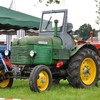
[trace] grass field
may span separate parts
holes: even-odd
[[[100,82],[99,80],[98,87],[94,87],[86,89],[77,89],[70,86],[69,86],[67,81],[60,80],[62,81],[59,82],[61,83],[57,85],[53,85],[50,91],[48,91],[40,93],[32,92],[30,89],[28,83],[29,85],[28,80],[17,80],[15,79],[12,87],[8,89],[0,89],[0,98],[15,98],[19,99],[32,100],[100,100]]]

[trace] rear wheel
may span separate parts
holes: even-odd
[[[39,66],[35,66],[35,67],[32,71],[30,75],[29,84],[31,90],[37,92],[41,92],[47,90],[49,90],[52,84],[52,75],[50,70],[47,66],[41,65],[37,65]]]
[[[96,53],[92,50],[88,48],[84,48],[82,49],[75,55],[73,56],[75,57],[72,57],[69,63],[69,66],[67,71],[68,73],[68,80],[71,85],[75,87],[83,87],[87,88],[93,86],[95,86],[97,83],[99,76],[99,58]]]
[[[10,73],[7,73],[5,74],[4,70],[0,70],[0,88],[8,88],[12,86],[13,82],[13,78],[10,78]]]

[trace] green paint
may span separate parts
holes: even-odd
[[[60,49],[62,44],[62,41],[60,37],[51,37],[53,42],[52,45],[53,45],[53,49]]]
[[[28,36],[30,37],[25,37],[21,39],[17,40],[15,40],[12,44],[12,63],[15,64],[51,64],[53,63],[52,59],[53,61],[53,55],[55,60],[55,57],[52,50],[57,49],[61,49],[62,42],[60,38],[58,37],[51,37],[35,36]],[[35,58],[30,57],[29,53],[32,49],[33,50],[37,53],[35,57]],[[47,44],[40,44],[38,43],[42,41],[43,42],[47,42]]]
[[[77,46],[72,50],[70,52],[70,56],[72,56],[77,53],[80,49],[81,48],[86,44],[82,44]]]
[[[34,45],[34,51],[37,53],[34,59],[33,60],[34,64],[46,64],[47,65],[52,64],[52,46],[46,45]]]
[[[52,47],[57,49],[61,48],[62,42],[62,40],[58,37],[53,37],[47,36],[49,37],[39,36],[30,36],[28,37],[23,37],[25,38],[15,40],[12,44],[13,46],[20,45],[21,46],[26,45],[30,45],[39,44],[41,42],[47,42],[47,46],[48,45],[54,46]]]
[[[12,64],[51,64],[52,62],[52,46],[48,45],[25,45],[23,46],[12,46]],[[30,54],[31,49],[32,50],[36,52],[36,56],[34,57],[30,57],[29,52]]]
[[[11,49],[12,54],[11,58],[12,56],[12,64],[33,64],[32,59],[34,58],[31,58],[29,54],[32,49],[33,51],[33,45],[25,45],[21,46],[12,46],[12,51]]]
[[[68,60],[70,56],[70,51],[66,49],[54,49],[53,52],[53,59],[58,60]]]
[[[27,45],[40,44],[40,42],[47,42],[48,45],[52,45],[52,39],[50,37],[38,36],[27,36],[29,37],[25,37],[21,39],[17,40],[12,43],[12,45],[22,45],[20,46],[24,45]]]

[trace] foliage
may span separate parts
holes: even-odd
[[[95,0],[97,9],[96,14],[97,12],[97,17],[96,22],[99,26],[100,22],[100,0]]]
[[[81,26],[80,27],[78,30],[76,30],[74,34],[77,35],[79,35],[83,40],[87,40],[90,36],[90,32],[93,31],[95,33],[95,29],[92,29],[91,25],[89,24],[85,24],[87,23],[84,24]],[[95,35],[96,34],[94,34],[94,35]]]
[[[59,4],[61,0],[39,0],[40,4],[41,3],[44,1],[46,1],[46,5],[47,7],[49,3],[50,4],[54,3]]]
[[[47,3],[52,4],[50,3],[55,3],[59,4],[61,2],[58,0],[48,0]]]

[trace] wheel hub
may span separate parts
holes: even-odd
[[[47,82],[46,81],[45,78],[42,78],[41,81],[43,83]]]
[[[83,70],[83,74],[86,74],[84,75],[89,74],[89,68],[87,67],[86,66]]]

